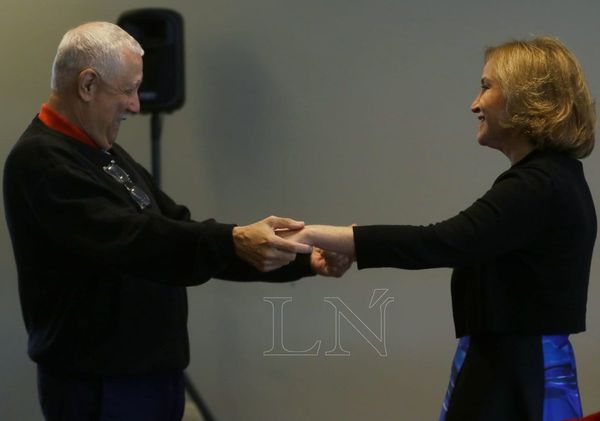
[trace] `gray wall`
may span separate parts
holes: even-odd
[[[250,223],[269,214],[290,215],[310,222],[339,224],[398,223],[424,224],[450,217],[481,195],[509,162],[497,152],[479,147],[474,139],[477,121],[468,108],[478,90],[484,46],[534,34],[558,35],[581,59],[595,98],[600,93],[600,4],[596,1],[516,1],[488,2],[412,0],[304,0],[106,1],[101,2],[4,0],[0,4],[0,50],[2,54],[0,149],[1,161],[48,95],[49,71],[57,43],[66,29],[88,20],[115,20],[123,10],[158,5],[178,9],[186,21],[187,103],[183,109],[165,118],[163,186],[175,199],[188,205],[197,219],[214,216],[223,221]],[[189,372],[219,420],[350,420],[435,420],[444,394],[455,345],[449,295],[449,271],[352,270],[341,280],[314,278],[292,284],[236,284],[216,280],[189,290],[192,361]],[[5,223],[0,224],[0,333],[0,420],[40,420],[36,398],[34,366],[26,357],[26,338],[19,309],[16,274]],[[600,341],[600,262],[595,258],[590,286],[587,333],[574,337],[585,412],[600,410],[600,368],[597,358]],[[374,288],[388,288],[395,301],[387,307],[387,357],[380,357],[355,329],[342,321],[342,345],[352,353],[347,357],[324,356],[334,344],[334,310],[323,298],[337,295],[377,333],[378,312],[367,308]],[[293,302],[286,304],[285,341],[290,349],[303,349],[322,339],[321,354],[315,357],[263,357],[272,340],[271,305],[262,298],[270,296],[293,297]],[[149,165],[149,117],[129,119],[118,140],[143,164]],[[600,152],[585,160],[585,168],[596,202],[600,205]]]

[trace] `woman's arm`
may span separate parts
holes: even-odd
[[[332,251],[354,257],[355,253],[354,235],[352,226],[311,225],[307,225],[303,229],[295,231],[287,230],[276,231],[278,235],[296,242],[308,244],[325,250]]]

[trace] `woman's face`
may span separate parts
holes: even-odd
[[[477,115],[480,122],[477,137],[479,144],[501,150],[509,135],[508,129],[502,127],[500,123],[506,120],[508,116],[506,109],[506,100],[502,92],[496,75],[495,64],[493,60],[488,60],[483,69],[481,81],[481,90],[471,105],[471,111]]]

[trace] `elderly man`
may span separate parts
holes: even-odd
[[[178,420],[182,417],[184,392],[181,372],[189,363],[186,286],[201,284],[213,277],[235,280],[288,281],[315,274],[339,276],[350,266],[349,258],[332,255],[276,236],[276,229],[301,229],[304,223],[273,216],[251,225],[238,227],[210,221],[194,222],[186,208],[175,203],[155,185],[150,175],[115,142],[122,121],[139,111],[138,89],[142,80],[142,47],[117,25],[95,21],[67,31],[59,46],[53,66],[50,98],[20,138],[6,161],[4,183],[5,205],[17,265],[22,311],[29,336],[28,353],[38,365],[38,384],[42,409],[47,420]]]

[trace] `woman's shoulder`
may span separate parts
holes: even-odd
[[[570,197],[574,192],[588,189],[582,166],[580,161],[566,154],[554,151],[536,151],[525,158],[500,175],[494,183],[495,187],[502,185],[510,185],[513,189],[537,196],[547,198],[551,196]]]
[[[535,178],[549,182],[556,179],[570,178],[574,176],[578,177],[583,175],[582,166],[579,160],[559,151],[547,150],[534,150],[532,152],[501,175],[499,179],[503,177],[515,175],[526,178]]]

